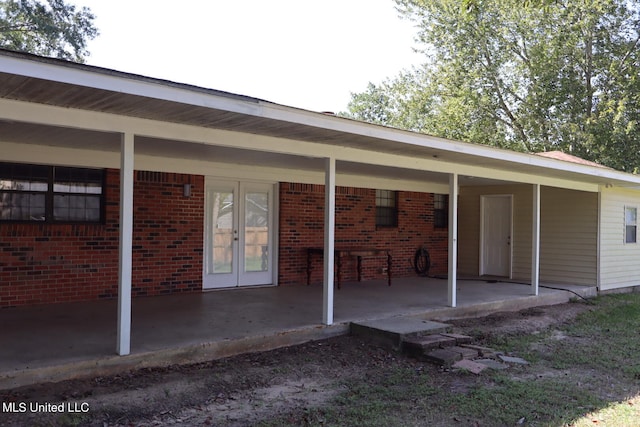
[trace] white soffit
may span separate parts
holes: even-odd
[[[618,171],[574,163],[480,145],[450,140],[366,123],[319,113],[284,106],[253,98],[105,69],[24,54],[0,50],[0,72],[11,77],[26,77],[44,81],[62,83],[87,90],[86,88],[160,101],[177,113],[191,106],[199,108],[199,114],[208,109],[228,115],[228,122],[257,119],[253,124],[253,133],[273,136],[278,131],[284,133],[280,137],[298,138],[342,147],[364,149],[375,152],[417,157],[458,164],[491,168],[506,171],[520,172],[605,185],[610,183],[627,187],[640,186],[640,177]],[[12,94],[2,96],[12,100]],[[123,103],[131,98],[122,98]]]

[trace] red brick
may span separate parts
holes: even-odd
[[[435,228],[433,222],[433,195],[428,193],[410,192],[398,192],[398,227],[377,228],[375,224],[375,189],[337,187],[336,192],[336,246],[369,246],[391,250],[393,258],[392,277],[408,277],[416,274],[411,264],[416,250],[425,244],[431,253],[431,274],[444,274],[447,270],[447,246],[448,230]],[[322,247],[324,237],[324,186],[290,183],[280,183],[281,202],[280,207],[280,247],[279,284],[306,283],[307,256],[305,251],[307,247]],[[383,256],[379,261],[366,261],[363,266],[363,279],[383,279],[387,276],[380,270],[386,263]],[[343,281],[356,280],[355,260],[345,261],[342,271]],[[319,283],[322,279],[322,261],[314,257],[312,282]]]

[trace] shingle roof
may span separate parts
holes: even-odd
[[[610,169],[609,167],[590,161],[581,158],[576,156],[559,151],[551,151],[545,152],[534,153],[543,157],[564,161],[580,164]]]

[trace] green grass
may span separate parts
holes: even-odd
[[[462,372],[442,372],[432,367],[419,373],[411,363],[401,363],[363,377],[349,379],[342,386],[343,391],[333,400],[320,408],[306,408],[260,425],[387,426],[449,425],[508,426],[638,426],[640,420],[640,295],[635,293],[600,297],[595,300],[594,310],[584,313],[560,330],[565,338],[559,339],[548,331],[532,334],[496,336],[491,338],[491,345],[501,350],[515,353],[531,362],[530,365],[513,367],[503,371],[486,371],[478,376]]]

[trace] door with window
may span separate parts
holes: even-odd
[[[481,197],[481,228],[480,269],[480,275],[487,275],[505,277],[510,277],[511,273],[512,247],[511,243],[512,229],[512,195],[490,195]]]
[[[212,181],[207,183],[206,192],[205,241],[205,258],[203,287],[206,289],[273,284],[273,184],[250,182]]]

